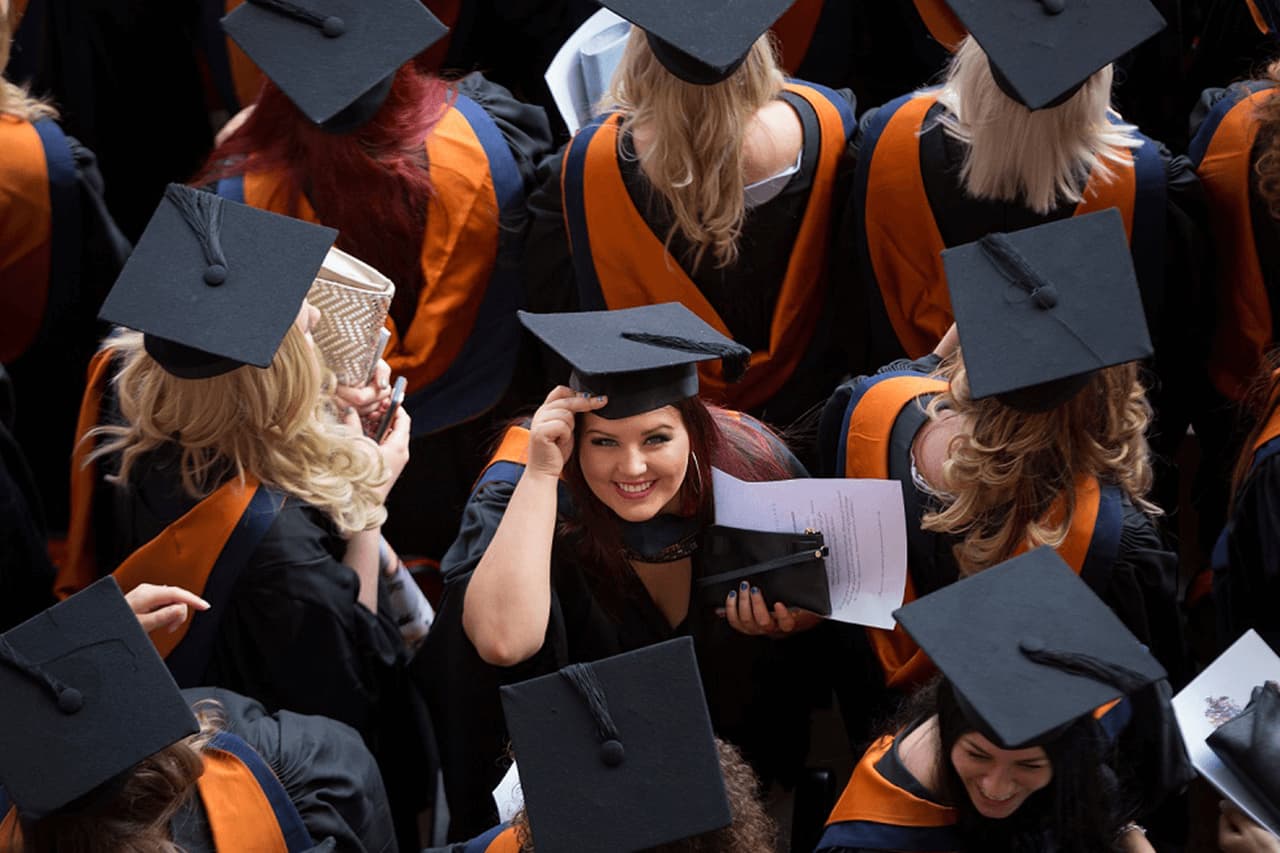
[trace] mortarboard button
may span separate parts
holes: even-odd
[[[600,754],[602,762],[609,767],[616,767],[622,764],[625,758],[625,749],[623,745],[619,740],[613,739],[608,739],[601,745]]]
[[[1051,15],[1057,15],[1062,13],[1065,9],[1065,0],[1041,0],[1043,6],[1046,12]]]
[[[1046,647],[1044,641],[1038,637],[1034,636],[1024,638],[1019,642],[1019,649],[1025,653],[1035,653],[1043,651]]]
[[[321,28],[324,35],[330,38],[336,38],[342,36],[346,31],[346,26],[344,20],[340,17],[332,15],[325,18]]]

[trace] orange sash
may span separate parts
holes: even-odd
[[[99,577],[94,550],[93,528],[91,519],[96,477],[96,466],[85,463],[94,445],[85,439],[86,434],[99,423],[102,395],[111,379],[110,372],[112,352],[106,348],[95,354],[88,367],[86,386],[80,409],[72,455],[70,493],[70,513],[66,559],[61,563],[55,582],[55,594],[61,600],[88,586]]]
[[[522,848],[518,839],[515,827],[508,827],[490,842],[485,853],[521,853]]]
[[[914,4],[919,15],[933,39],[953,53],[969,32],[943,0],[914,0]]]
[[[1231,400],[1240,400],[1263,363],[1263,357],[1271,345],[1273,333],[1272,311],[1257,251],[1249,198],[1253,147],[1259,127],[1255,111],[1274,96],[1278,89],[1268,88],[1245,96],[1222,117],[1197,168],[1212,214],[1210,218],[1218,257],[1217,289],[1217,320],[1208,370],[1215,387]]]
[[[827,824],[848,821],[867,821],[895,826],[924,827],[947,827],[956,824],[956,810],[923,799],[891,783],[878,772],[876,765],[894,746],[895,736],[885,735],[878,739],[867,751],[858,764],[849,782],[828,819]]]
[[[1253,20],[1259,31],[1264,34],[1269,34],[1273,31],[1258,6],[1255,0],[1246,0],[1246,4]]]
[[[769,349],[752,353],[746,378],[736,386],[725,383],[718,360],[698,365],[702,396],[735,409],[748,410],[759,407],[773,397],[789,379],[809,347],[823,303],[831,205],[837,166],[847,143],[843,120],[835,106],[814,88],[789,82],[785,89],[805,99],[817,113],[821,130],[820,154],[806,210],[789,261],[772,320]],[[587,148],[582,178],[589,246],[576,246],[575,252],[589,252],[607,309],[616,309],[679,301],[722,334],[731,337],[728,328],[689,276],[685,273],[631,201],[616,157],[620,116],[613,115],[596,130]],[[562,175],[569,170],[573,143],[566,147]]]
[[[945,382],[927,377],[895,376],[879,380],[865,391],[851,415],[846,436],[845,477],[888,479],[890,438],[894,424],[903,410],[923,396],[939,393],[947,388]],[[936,672],[932,662],[899,625],[890,630],[867,627],[869,639],[885,674],[887,686],[898,689],[919,685]],[[1100,484],[1093,478],[1080,478],[1076,484],[1076,504],[1066,538],[1055,550],[1078,575],[1083,570],[1093,536],[1101,499]],[[908,571],[902,604],[906,604],[916,599],[913,581]],[[1060,520],[1065,510],[1065,500],[1060,498],[1049,511],[1048,519]],[[1030,545],[1024,542],[1016,553],[1024,553]]]
[[[797,0],[773,25],[771,29],[781,49],[781,66],[790,74],[795,74],[804,60],[807,53],[823,10],[826,0]]]
[[[909,358],[919,358],[934,349],[954,320],[941,255],[946,246],[930,206],[920,165],[919,137],[927,114],[937,101],[936,90],[912,95],[895,110],[869,154],[871,160],[864,199],[866,239],[872,269],[896,338]],[[1127,235],[1132,239],[1137,185],[1132,153],[1124,149],[1125,163],[1113,167],[1115,179],[1108,181],[1092,173],[1073,216],[1080,216],[1116,206],[1121,211]]]
[[[499,240],[499,206],[487,155],[470,123],[457,108],[450,108],[432,131],[425,143],[433,190],[428,202],[426,229],[420,251],[423,285],[410,327],[400,330],[389,317],[387,323],[392,335],[385,357],[395,375],[406,376],[410,395],[439,379],[455,360],[473,331],[495,264]],[[304,197],[294,206],[282,175],[251,173],[244,176],[244,201],[252,206],[318,223],[318,216]]]
[[[204,771],[197,781],[197,787],[207,815],[215,850],[250,851],[257,853],[288,853],[288,847],[275,813],[266,795],[248,767],[235,754],[207,747],[204,753]]]
[[[0,362],[11,362],[21,355],[34,340],[41,327],[49,293],[52,238],[52,205],[44,146],[34,125],[10,115],[0,114],[0,151],[4,152],[0,183],[0,269]]]

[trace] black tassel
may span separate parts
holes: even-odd
[[[1037,306],[1046,310],[1055,307],[1058,301],[1057,289],[1030,265],[1003,233],[993,233],[984,236],[978,241],[979,247],[1004,278],[1026,291]]]
[[[745,373],[749,364],[751,352],[748,348],[731,341],[726,343],[702,341],[697,341],[686,338],[642,332],[623,332],[621,336],[627,340],[663,348],[686,352],[713,355],[721,359],[723,376],[726,381],[732,383],[739,381]]]
[[[1072,674],[1088,678],[1115,688],[1126,694],[1134,693],[1153,680],[1128,668],[1082,653],[1045,649],[1035,642],[1025,642],[1019,647],[1022,654],[1031,661]]]
[[[600,755],[602,761],[606,766],[615,767],[622,763],[625,753],[618,731],[609,711],[603,688],[589,664],[572,664],[560,670],[560,674],[572,684],[586,703],[595,724],[597,737],[601,744]]]
[[[40,683],[54,696],[61,711],[66,714],[74,714],[83,707],[83,698],[80,691],[63,683],[29,660],[15,650],[5,637],[0,634],[0,660]]]
[[[207,266],[203,275],[206,283],[215,286],[222,284],[227,277],[228,265],[220,241],[220,232],[222,220],[223,199],[217,195],[173,184],[166,188],[165,196],[178,210],[199,240]]]
[[[334,15],[327,16],[314,12],[287,0],[248,0],[254,5],[311,25],[321,30],[325,36],[332,38],[339,37],[345,33],[345,23],[342,18]]]

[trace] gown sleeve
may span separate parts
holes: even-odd
[[[501,132],[517,163],[526,193],[536,187],[540,163],[552,146],[552,137],[545,111],[540,107],[518,101],[505,87],[486,79],[481,73],[472,73],[457,82],[457,91],[479,104],[493,120]]]
[[[226,730],[244,740],[265,759],[284,787],[316,844],[331,838],[339,850],[381,852],[397,849],[391,815],[378,767],[359,735],[348,726],[327,718],[284,711],[268,714],[262,704],[227,690],[212,688],[200,688],[183,692],[188,701],[214,700],[222,707]]]
[[[1248,629],[1255,629],[1273,649],[1280,650],[1280,457],[1274,456],[1261,462],[1248,477],[1236,498],[1232,513],[1225,531],[1228,559],[1227,566],[1215,569],[1214,598],[1218,617],[1219,647],[1223,649]]]

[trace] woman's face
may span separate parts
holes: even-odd
[[[584,413],[578,458],[585,482],[593,494],[623,520],[637,522],[650,520],[664,510],[675,511],[676,498],[686,476],[690,455],[689,434],[677,409],[671,405],[653,411],[621,419],[606,419],[592,413]]]
[[[1047,786],[1052,780],[1052,766],[1045,750],[1041,747],[1012,750],[1000,749],[978,732],[968,732],[959,737],[951,751],[950,759],[975,809],[985,818],[1002,819],[1011,816],[1031,794]]]

